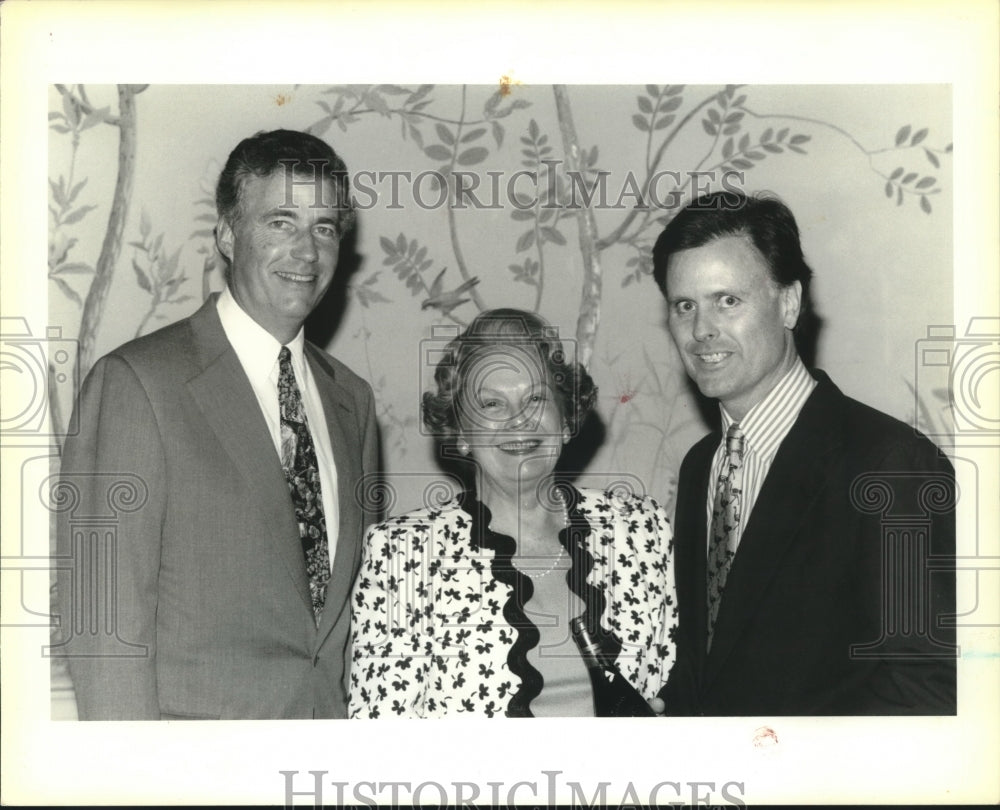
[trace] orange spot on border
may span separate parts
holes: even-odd
[[[756,729],[753,739],[753,745],[757,748],[770,748],[778,744],[778,737],[775,731],[769,727],[765,726]]]

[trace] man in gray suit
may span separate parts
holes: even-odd
[[[229,263],[226,289],[188,318],[116,349],[97,363],[85,381],[77,407],[78,435],[66,439],[61,474],[62,509],[58,526],[61,643],[53,654],[67,655],[81,719],[337,718],[346,716],[345,690],[349,611],[345,608],[358,565],[363,527],[377,516],[366,513],[356,493],[362,477],[376,471],[377,432],[371,388],[349,369],[304,339],[302,324],[326,293],[335,272],[341,238],[354,223],[345,165],[325,142],[301,132],[279,130],[248,137],[232,152],[219,179],[217,244]],[[120,506],[106,531],[80,531],[68,515],[107,513],[112,502]]]

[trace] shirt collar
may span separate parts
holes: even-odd
[[[279,354],[282,344],[247,313],[236,301],[227,285],[220,295],[217,304],[217,310],[226,336],[236,353],[247,375],[255,385],[268,381],[275,372]],[[295,337],[287,345],[291,352],[293,368],[298,376],[304,367],[304,328],[300,328]]]
[[[805,367],[800,358],[797,357],[792,367],[763,399],[751,408],[739,423],[740,428],[744,435],[747,448],[763,456],[773,455],[781,441],[790,429],[815,386],[816,382]],[[728,413],[720,403],[723,437],[735,420]]]

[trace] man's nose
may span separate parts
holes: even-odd
[[[693,328],[693,336],[696,340],[701,341],[710,340],[718,335],[718,328],[716,323],[714,314],[710,311],[703,310],[699,309],[694,315]]]
[[[294,258],[310,263],[316,261],[318,257],[318,251],[316,245],[315,237],[310,230],[306,229],[299,233],[292,248],[291,254]]]

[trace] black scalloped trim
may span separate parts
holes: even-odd
[[[459,497],[459,505],[471,517],[470,534],[470,549],[473,553],[483,548],[492,550],[491,573],[496,580],[511,588],[511,595],[503,607],[503,616],[508,625],[516,631],[517,637],[507,656],[507,664],[513,674],[521,680],[520,687],[512,693],[505,714],[509,717],[533,717],[529,703],[540,694],[544,684],[544,676],[527,660],[527,652],[537,646],[540,636],[538,629],[524,612],[524,605],[533,597],[534,589],[533,582],[513,565],[512,558],[516,550],[516,543],[512,537],[490,530],[492,516],[490,510],[470,493],[466,492]]]
[[[622,648],[622,642],[611,632],[604,629],[600,622],[606,608],[606,601],[603,591],[586,581],[595,566],[595,560],[588,548],[587,540],[591,533],[591,524],[578,507],[584,496],[573,486],[563,483],[558,486],[566,498],[570,525],[560,533],[560,541],[569,552],[572,565],[567,574],[567,585],[584,603],[585,607],[583,615],[584,621],[592,636],[600,645],[603,655],[608,661],[615,662]]]

